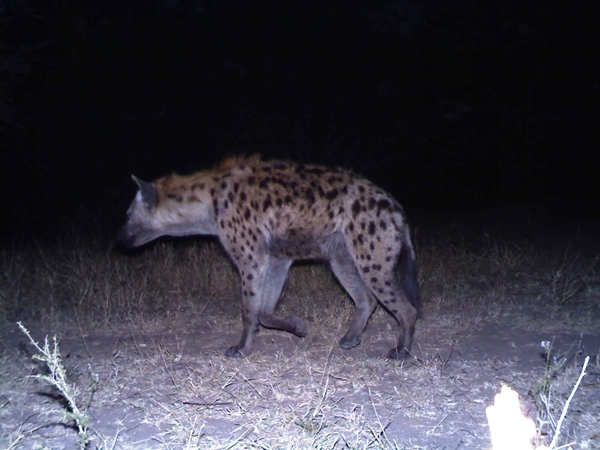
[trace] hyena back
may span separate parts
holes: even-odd
[[[356,346],[361,342],[362,333],[378,301],[394,316],[401,329],[396,346],[389,351],[388,358],[401,359],[409,356],[417,317],[420,309],[415,254],[402,208],[389,194],[362,177],[344,170],[282,161],[263,161],[257,156],[246,158],[229,158],[214,169],[183,176],[172,174],[148,183],[133,177],[139,189],[128,211],[128,219],[117,239],[125,248],[138,247],[162,235],[179,236],[201,234],[216,235],[238,269],[241,278],[243,331],[240,342],[227,350],[227,356],[239,356],[249,351],[259,326],[287,331],[301,337],[307,336],[307,328],[296,316],[282,317],[274,313],[293,260],[319,259],[328,261],[336,277],[355,302],[356,310],[347,332],[338,344],[345,350]]]

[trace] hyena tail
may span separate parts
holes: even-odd
[[[417,316],[422,319],[422,310],[420,300],[418,278],[418,269],[408,227],[406,227],[406,232],[403,246],[402,247],[398,263],[401,277],[400,282],[405,295],[409,301],[415,308],[417,311]]]

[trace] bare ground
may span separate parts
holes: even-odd
[[[241,328],[235,274],[222,254],[210,244],[164,244],[132,256],[86,250],[61,247],[33,257],[4,253],[4,317],[0,338],[0,448],[78,448],[77,433],[56,390],[29,375],[48,373],[45,365],[31,359],[36,352],[12,319],[22,320],[38,343],[56,334],[69,382],[77,388],[77,401],[88,414],[92,448],[224,448],[298,449],[310,448],[491,449],[485,410],[504,383],[514,388],[520,395],[523,412],[537,422],[536,444],[548,443],[564,404],[580,372],[584,356],[593,358],[568,412],[560,441],[574,449],[600,448],[600,391],[599,270],[594,254],[560,247],[542,251],[534,244],[492,241],[473,247],[464,243],[445,245],[431,241],[420,245],[425,319],[419,321],[412,359],[402,364],[381,358],[395,344],[396,324],[380,307],[371,319],[360,346],[347,352],[337,347],[353,309],[348,298],[322,265],[295,266],[278,311],[298,315],[306,322],[311,333],[303,339],[278,331],[261,329],[251,354],[238,360],[224,357],[225,348],[238,341]],[[53,281],[41,286],[41,272],[50,274]],[[549,357],[541,341],[553,342]]]

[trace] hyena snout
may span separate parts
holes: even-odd
[[[127,249],[131,249],[136,247],[135,240],[136,242],[136,235],[130,232],[126,224],[119,232],[117,236],[117,241],[120,246]]]

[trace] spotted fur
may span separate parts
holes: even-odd
[[[301,337],[307,336],[307,328],[296,316],[282,317],[274,313],[293,260],[318,259],[328,261],[335,275],[355,302],[356,311],[348,330],[338,344],[346,350],[359,345],[364,328],[378,301],[395,317],[401,329],[397,344],[388,354],[388,358],[401,359],[409,356],[417,317],[420,309],[415,254],[402,208],[388,193],[364,178],[345,170],[278,160],[264,161],[257,156],[228,158],[214,169],[183,176],[171,174],[149,183],[133,177],[140,189],[128,211],[128,219],[117,239],[124,247],[137,247],[163,235],[179,236],[201,234],[216,235],[238,269],[241,280],[243,330],[240,342],[227,350],[227,356],[238,356],[250,351],[255,334],[261,326],[287,331]]]

